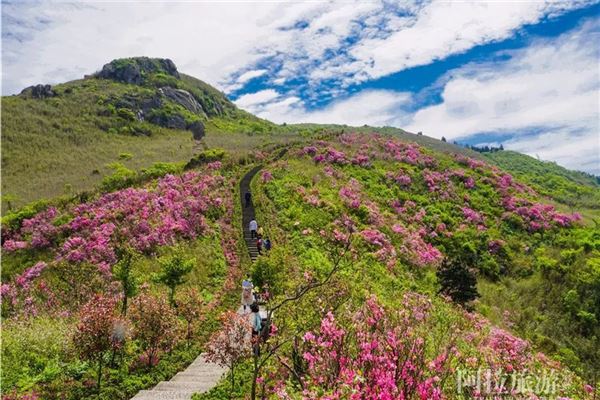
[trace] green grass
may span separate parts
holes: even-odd
[[[490,162],[511,173],[516,177],[530,185],[541,194],[571,208],[585,208],[600,211],[600,185],[596,177],[582,172],[569,170],[554,163],[541,161],[527,155],[511,151],[501,151],[493,153],[485,153],[485,158]]]
[[[100,184],[104,176],[112,173],[108,165],[116,161],[133,170],[140,170],[158,162],[187,162],[198,149],[194,148],[191,132],[164,128],[147,123],[133,122],[117,113],[106,115],[108,99],[129,94],[143,95],[148,93],[148,88],[97,79],[86,79],[55,86],[58,97],[42,100],[13,96],[3,98],[2,127],[2,208],[5,213],[10,203],[12,209],[43,198],[52,198],[91,189]],[[268,134],[257,135],[253,133],[258,127],[270,126],[257,118],[236,109],[227,113],[235,115],[235,121],[226,115],[207,122],[207,134],[205,141],[209,147],[222,147],[237,157],[243,157],[255,149],[267,144],[286,142],[295,139],[296,133]],[[129,127],[146,130],[150,136],[136,136],[118,131],[126,131]]]

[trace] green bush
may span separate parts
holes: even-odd
[[[19,226],[24,219],[27,219],[32,217],[49,206],[49,200],[43,199],[28,204],[17,211],[10,212],[2,217],[2,225],[11,228],[15,228]]]
[[[176,88],[180,87],[180,81],[175,77],[162,72],[151,74],[146,78],[146,82],[150,85],[158,88],[161,87],[168,86]]]
[[[122,118],[128,121],[132,121],[136,120],[136,116],[134,112],[131,110],[127,108],[118,108],[117,111],[117,115]]]
[[[2,329],[2,362],[1,375],[4,392],[15,388],[22,391],[30,388],[37,383],[49,382],[62,373],[66,364],[74,360],[69,334],[72,324],[69,320],[46,317],[38,317],[23,321],[4,321]]]
[[[268,286],[270,292],[275,295],[282,292],[282,286],[284,282],[284,265],[280,262],[281,258],[279,253],[284,250],[280,248],[278,249],[272,249],[268,257],[259,257],[253,266],[252,276],[252,280],[255,285],[260,288],[264,288]]]
[[[185,165],[184,169],[186,170],[200,166],[211,162],[223,160],[225,158],[226,154],[225,150],[218,148],[213,149],[205,150],[201,152],[195,156]]]
[[[119,154],[119,159],[125,160],[129,160],[133,158],[133,154],[125,152]]]
[[[115,162],[108,165],[109,168],[113,170],[112,174],[104,177],[101,183],[101,189],[104,191],[112,191],[124,188],[130,186],[136,182],[137,176],[136,172],[127,168],[120,163]]]
[[[177,174],[183,171],[183,163],[177,163],[159,162],[155,163],[150,167],[142,170],[142,173],[145,178],[158,178],[164,176],[168,174]]]

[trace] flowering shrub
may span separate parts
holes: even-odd
[[[339,195],[343,202],[349,207],[354,209],[359,208],[361,204],[360,199],[360,186],[359,182],[354,179],[351,179],[348,185],[343,187],[339,191]]]
[[[503,219],[510,219],[516,217],[523,227],[530,231],[538,231],[544,229],[550,229],[555,226],[562,227],[569,227],[581,220],[581,216],[578,212],[569,215],[556,212],[554,206],[546,204],[534,203],[528,200],[509,196],[504,198],[502,203],[504,207],[508,212],[503,215]]]
[[[467,221],[474,224],[480,224],[484,222],[484,219],[482,215],[474,210],[468,207],[463,207],[462,210],[463,215],[466,221]]]
[[[26,316],[34,316],[38,314],[38,305],[42,304],[51,310],[55,304],[55,295],[44,280],[39,280],[34,282],[42,273],[47,268],[48,264],[44,262],[40,261],[16,277],[13,284],[3,283],[0,288],[0,298],[2,301],[2,311],[6,315],[16,311],[21,313]]]
[[[251,326],[247,315],[242,315],[229,311],[221,315],[220,320],[222,325],[221,329],[210,338],[205,355],[207,361],[216,363],[224,367],[230,368],[231,386],[232,392],[235,385],[235,366],[244,358],[250,355],[250,351],[252,347],[251,338]]]
[[[408,187],[411,184],[412,180],[410,176],[402,173],[400,171],[394,178],[395,182],[399,185],[404,187]]]
[[[152,366],[156,362],[161,351],[167,351],[175,345],[178,334],[178,322],[173,310],[165,298],[142,293],[133,299],[131,310],[129,317],[133,326],[133,338],[139,341],[147,357],[148,366]]]
[[[58,252],[57,260],[64,260],[75,263],[89,262],[107,271],[115,261],[114,246],[125,241],[139,252],[148,252],[159,246],[172,244],[177,237],[192,239],[204,233],[208,228],[205,216],[221,206],[222,200],[219,196],[219,191],[223,178],[217,175],[202,175],[196,172],[189,172],[181,176],[168,175],[158,181],[156,188],[126,189],[104,195],[96,202],[76,206],[72,211],[72,220],[56,228],[49,222],[57,216],[57,210],[52,208],[28,220],[23,221],[22,227],[16,232],[11,233],[12,239],[3,245],[4,251],[12,251],[23,246],[23,241],[34,247],[46,247],[51,243],[59,240],[59,233],[65,236],[65,240]]]
[[[369,156],[365,154],[357,154],[351,159],[352,164],[357,165],[363,167],[367,167],[371,165]]]
[[[80,321],[77,327],[73,340],[81,358],[86,360],[90,360],[98,363],[98,389],[100,385],[102,373],[103,357],[108,351],[118,349],[122,347],[126,336],[126,327],[123,321],[119,320],[116,316],[116,299],[100,295],[96,295],[92,300],[82,307],[80,314]]]
[[[307,332],[304,336],[304,350],[301,356],[306,363],[305,375],[302,377],[304,385],[303,398],[312,399],[352,398],[373,399],[402,399],[409,398],[432,399],[441,399],[444,379],[450,372],[446,367],[448,360],[448,350],[441,349],[438,355],[428,355],[425,348],[425,340],[421,337],[419,328],[427,318],[431,305],[425,298],[410,294],[405,296],[407,307],[401,310],[393,317],[373,298],[368,299],[364,307],[353,316],[353,325],[356,332],[350,332],[340,326],[330,311],[323,319],[318,332]]]
[[[265,183],[271,181],[273,178],[272,174],[270,171],[264,170],[261,174],[261,179],[263,183]]]
[[[422,172],[422,176],[429,192],[435,193],[439,194],[441,199],[449,199],[454,193],[454,188],[448,174],[435,171],[427,170],[427,169]]]

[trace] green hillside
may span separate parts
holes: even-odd
[[[492,153],[484,153],[486,159],[503,169],[510,172],[517,177],[532,186],[541,194],[549,197],[558,202],[571,207],[583,207],[600,210],[600,183],[597,177],[582,172],[569,170],[554,163],[541,161],[527,155],[512,151],[501,151]]]
[[[3,192],[1,294],[2,332],[2,392],[8,399],[127,399],[175,376],[202,353],[232,369],[209,393],[195,394],[194,399],[345,399],[349,398],[454,399],[487,398],[473,386],[474,373],[490,371],[490,384],[509,383],[493,395],[509,398],[511,385],[552,376],[556,384],[534,394],[538,398],[595,399],[600,381],[600,269],[600,187],[593,177],[509,151],[484,154],[399,129],[312,124],[276,125],[237,109],[221,92],[196,79],[179,73],[169,60],[137,58],[112,61],[91,77],[47,88],[29,88],[19,95],[3,98],[2,186]],[[253,282],[259,304],[268,315],[253,342],[247,315],[239,315],[241,282],[248,275]],[[252,214],[273,245],[253,259],[258,243],[251,237],[247,221]],[[240,183],[250,181],[249,202]],[[521,398],[537,398],[527,391]]]
[[[229,148],[242,156],[251,148],[272,140],[254,135],[271,133],[274,125],[236,108],[222,93],[201,81],[183,74],[171,75],[160,69],[145,74],[143,81],[134,84],[95,76],[54,86],[52,97],[33,98],[30,90],[16,96],[2,97],[2,176],[3,210],[7,209],[9,199],[13,208],[43,198],[74,194],[83,190],[89,190],[111,172],[110,163],[119,162],[129,168],[138,170],[159,162],[187,162],[195,151],[191,131],[186,128],[198,120],[204,124],[207,133],[206,142],[208,146]],[[194,113],[173,100],[157,94],[158,89],[166,87],[186,90],[202,108]],[[148,109],[148,104],[159,97],[162,101],[153,109]],[[136,59],[113,61],[118,64],[131,65]],[[145,117],[140,121],[139,110],[147,108]],[[275,140],[286,140],[279,135]]]

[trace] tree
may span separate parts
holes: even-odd
[[[437,275],[441,286],[440,293],[449,296],[455,302],[464,306],[468,307],[468,304],[479,296],[476,286],[477,282],[475,274],[465,258],[446,258],[437,272]]]
[[[138,260],[138,257],[131,248],[127,247],[124,249],[118,251],[119,259],[113,270],[113,277],[120,282],[122,290],[122,307],[121,311],[122,315],[127,315],[128,299],[136,295],[139,287],[139,279],[134,274],[132,268]]]
[[[251,326],[247,316],[240,315],[232,311],[226,311],[220,318],[222,325],[222,329],[217,332],[212,336],[207,345],[206,359],[211,362],[215,362],[221,366],[230,368],[231,389],[230,394],[230,398],[232,398],[235,384],[235,367],[241,360],[250,355],[251,343]]]
[[[175,306],[175,292],[177,287],[185,282],[185,277],[194,267],[196,263],[196,258],[186,258],[181,248],[176,247],[173,254],[159,258],[159,263],[161,267],[161,271],[155,275],[155,279],[157,282],[165,284],[169,289],[169,302],[171,306]]]
[[[200,294],[196,288],[191,288],[183,293],[176,301],[177,307],[177,314],[185,320],[187,325],[186,328],[186,338],[188,346],[194,334],[193,326],[195,321],[202,321],[201,313],[204,302]]]
[[[160,351],[170,349],[174,343],[177,336],[177,319],[172,309],[164,297],[156,297],[149,294],[143,293],[133,299],[130,315],[130,319],[133,325],[133,337],[139,341],[142,347],[146,352],[148,359],[147,365],[150,367],[154,364]]]
[[[282,334],[276,335],[278,329],[272,322],[274,313],[289,303],[294,303],[299,301],[308,293],[328,285],[336,274],[343,268],[346,255],[350,252],[352,245],[352,240],[355,229],[354,225],[350,219],[346,218],[343,224],[346,231],[346,235],[333,232],[329,241],[333,246],[331,258],[332,258],[332,266],[320,280],[311,276],[305,277],[307,281],[306,283],[297,287],[293,293],[287,295],[277,303],[273,305],[268,304],[267,318],[264,325],[262,334],[257,337],[253,347],[257,350],[253,352],[253,374],[251,391],[250,396],[251,400],[255,400],[257,392],[259,374],[269,359],[277,354],[280,348],[292,340],[288,338],[284,338]]]
[[[89,360],[98,364],[97,381],[97,390],[100,391],[103,362],[105,355],[110,351],[116,349],[121,348],[125,340],[126,332],[122,332],[121,327],[125,326],[124,322],[115,316],[116,300],[113,298],[100,295],[96,295],[86,304],[82,308],[80,312],[80,321],[76,329],[73,339],[75,347],[82,359]],[[114,333],[118,330],[118,334]]]

